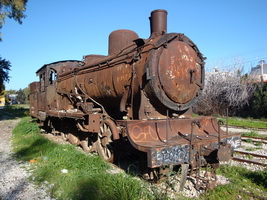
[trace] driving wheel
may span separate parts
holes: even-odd
[[[100,126],[100,129],[98,133],[98,138],[96,142],[96,148],[98,153],[103,159],[107,161],[112,162],[114,161],[114,153],[112,143],[113,142],[112,139],[113,132],[115,131],[116,127],[115,123],[111,120],[110,119],[106,119],[104,120],[103,120]]]

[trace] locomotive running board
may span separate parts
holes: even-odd
[[[228,134],[220,129],[216,120],[214,117],[194,117],[196,118],[176,119],[167,119],[145,120],[131,120],[119,121],[126,126],[126,133],[131,144],[137,149],[147,153],[147,161],[148,167],[153,168],[165,165],[179,165],[185,163],[189,163],[192,149],[199,150],[203,147],[209,149],[210,146],[217,149],[220,147],[220,144],[230,144],[233,150],[234,149],[240,146],[240,134]]]

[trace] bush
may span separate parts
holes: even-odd
[[[243,109],[245,105],[248,105],[250,99],[255,89],[255,85],[251,83],[251,80],[249,76],[245,75],[242,76],[240,70],[236,70],[235,72],[225,71],[218,71],[214,72],[206,73],[205,83],[205,87],[203,91],[196,104],[194,105],[193,110],[196,113],[202,115],[226,115],[226,110],[229,109],[229,115],[235,115]]]
[[[257,86],[257,90],[255,91],[251,101],[251,107],[250,109],[253,117],[260,118],[264,117],[265,119],[267,116],[267,85],[265,84],[266,85],[261,85]]]

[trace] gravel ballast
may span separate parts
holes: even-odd
[[[0,134],[1,138],[0,143],[0,200],[30,200],[28,199],[35,200],[40,199],[49,200],[51,199],[49,193],[49,187],[45,186],[38,186],[29,181],[29,177],[31,176],[30,169],[30,163],[20,161],[16,161],[12,155],[12,146],[11,141],[12,133],[12,129],[17,125],[20,120],[16,119],[14,120],[4,120],[0,121]]]
[[[267,156],[267,144],[263,143],[259,146],[258,146],[255,144],[257,143],[241,141],[241,146],[237,149],[236,150],[254,153],[254,154],[258,154]],[[252,171],[262,170],[266,169],[266,167],[254,164],[242,162],[238,162],[232,160],[228,162],[229,165],[236,166],[244,167]],[[231,134],[231,132],[240,133],[249,132],[253,131],[253,129],[235,128],[232,127],[228,129]],[[266,163],[266,159],[262,158],[253,158],[253,160],[258,161],[264,163]],[[263,135],[267,135],[267,131],[266,130],[262,130],[260,131],[256,131],[258,134]],[[243,155],[238,155],[237,153],[236,157],[239,157],[245,159],[252,159],[247,156]],[[223,128],[224,130],[226,129],[224,128]]]

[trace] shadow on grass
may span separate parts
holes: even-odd
[[[27,161],[32,160],[30,159],[35,159],[41,156],[46,154],[48,150],[50,151],[57,146],[56,145],[56,144],[51,143],[48,139],[41,137],[37,139],[36,139],[32,144],[19,150],[15,152],[14,156],[22,160]],[[49,145],[49,149],[48,147]]]
[[[263,170],[265,171],[248,171],[243,173],[243,177],[244,176],[249,179],[254,183],[263,187],[266,189],[267,187],[267,169]]]
[[[29,108],[25,107],[15,106],[6,106],[2,109],[0,109],[0,122],[1,120],[14,119],[28,116],[29,114]]]
[[[135,180],[131,181],[124,177],[126,175],[120,174],[107,174],[104,170],[94,173],[87,172],[91,174],[90,176],[86,175],[83,176],[83,173],[88,173],[85,171],[81,171],[79,175],[71,177],[76,168],[69,169],[69,173],[65,175],[61,174],[60,171],[63,168],[51,157],[52,161],[48,158],[48,162],[54,162],[53,166],[50,164],[44,164],[42,169],[36,169],[39,170],[36,175],[34,172],[35,180],[42,184],[45,180],[50,182],[56,185],[53,190],[55,193],[54,195],[60,199],[70,199],[74,200],[78,199],[99,200],[125,200],[140,199],[140,183]],[[46,156],[56,148],[58,148],[57,144],[53,144],[45,138],[38,138],[32,143],[16,152],[14,155],[20,159],[28,162],[33,159],[36,159],[38,163],[43,160],[42,156],[45,155]],[[54,179],[53,175],[58,176],[58,178]],[[73,159],[73,163],[77,160]],[[92,169],[88,168],[88,170],[94,170]],[[62,157],[66,157],[63,154]],[[97,166],[92,166],[93,168]],[[49,149],[49,153],[47,149]]]
[[[250,171],[250,170],[243,167],[232,166],[222,165],[219,169],[219,171],[223,173],[221,174],[231,179],[232,184],[230,185],[234,187],[230,189],[233,190],[238,190],[243,191],[245,187],[249,193],[249,191],[253,192],[253,189],[261,188],[265,188],[263,190],[266,194],[267,190],[267,168],[262,171]],[[236,187],[236,189],[233,188]]]
[[[85,200],[113,200],[121,199],[116,196],[117,195],[111,194],[107,194],[108,191],[103,186],[97,177],[93,177],[89,180],[87,180],[81,183],[79,189],[75,191],[73,191],[68,195],[74,200],[84,199]]]
[[[140,199],[142,198],[147,199],[147,195],[144,194],[140,186],[140,182],[132,182],[124,178],[120,175],[104,174],[96,174],[91,177],[83,181],[79,182],[79,187],[69,192],[65,198],[75,200],[81,199],[88,200],[127,200]]]

